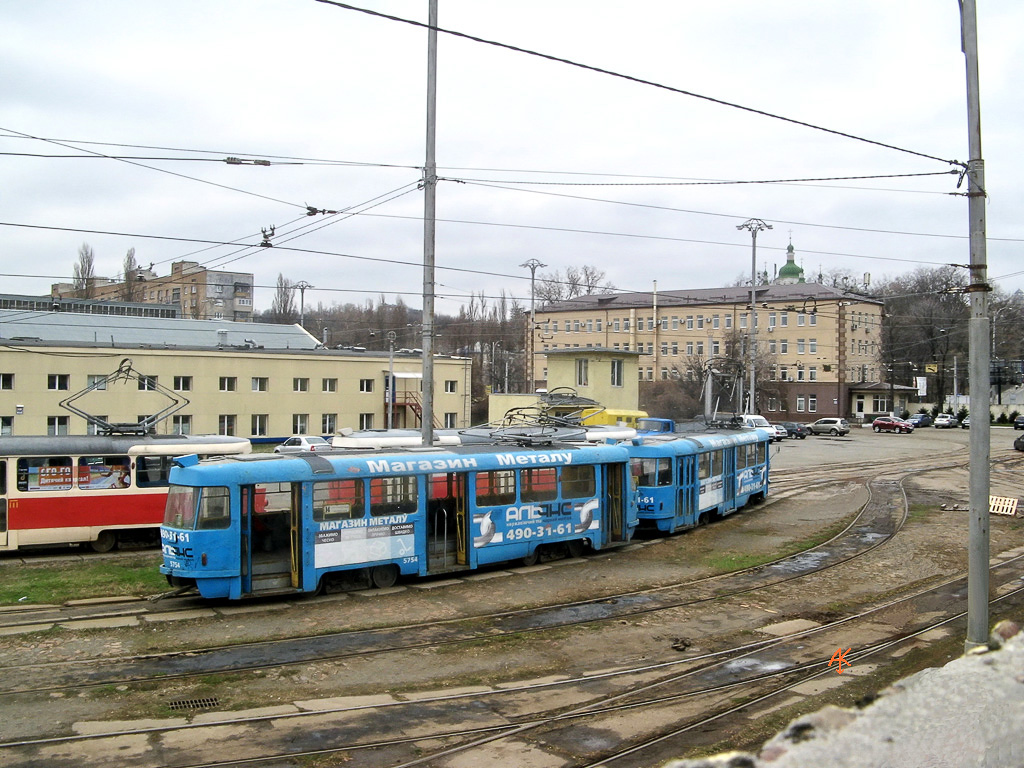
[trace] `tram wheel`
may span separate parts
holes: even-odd
[[[397,581],[399,574],[399,570],[397,566],[392,564],[381,566],[375,566],[370,569],[370,579],[374,587],[381,588],[388,588],[394,586]]]
[[[572,540],[567,543],[568,556],[571,558],[578,558],[582,556],[584,549],[584,542],[580,539]]]
[[[105,553],[111,551],[117,543],[117,534],[112,531],[102,531],[95,541],[91,542],[90,546],[96,553]]]
[[[532,566],[538,564],[540,557],[540,552],[539,547],[533,550],[527,555],[522,558],[522,562],[524,566]]]

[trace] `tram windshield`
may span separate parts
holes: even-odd
[[[177,486],[171,485],[169,491],[166,503],[163,525],[171,528],[190,529],[194,527],[196,505],[200,489],[187,486]]]
[[[213,487],[199,488],[187,486],[177,486],[171,485],[166,502],[163,526],[187,530],[196,529],[215,529],[228,528],[230,521],[229,490],[224,487]]]

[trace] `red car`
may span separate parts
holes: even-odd
[[[872,424],[872,428],[876,433],[884,431],[903,433],[910,433],[914,431],[914,425],[901,419],[887,416],[883,416],[875,419]]]

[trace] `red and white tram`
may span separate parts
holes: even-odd
[[[206,456],[250,453],[250,441],[239,437],[194,435],[117,435],[0,437],[0,552],[32,546],[89,543],[96,552],[110,551],[121,540],[151,538],[157,544],[167,493],[168,475],[173,457],[191,454]]]

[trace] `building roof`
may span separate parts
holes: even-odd
[[[717,288],[644,292],[594,294],[561,301],[539,308],[538,312],[560,312],[648,308],[656,303],[659,308],[695,306],[721,304],[748,304],[750,299],[750,286],[730,286]],[[757,302],[789,303],[792,311],[803,311],[805,302],[844,300],[863,303],[882,304],[880,299],[816,283],[760,285],[756,287]],[[805,307],[808,311],[813,307],[809,304]]]
[[[315,349],[320,342],[297,324],[281,325],[215,320],[204,320],[87,314],[70,312],[0,310],[0,340],[6,343],[21,341],[55,343],[92,344],[117,347],[182,347],[199,348],[242,347],[276,349]]]

